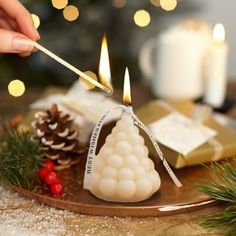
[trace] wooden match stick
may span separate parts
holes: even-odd
[[[32,42],[33,46],[35,47],[55,60],[69,69],[78,75],[82,77],[88,81],[89,82],[103,90],[106,94],[111,95],[113,92],[112,88],[105,87],[105,86],[93,79],[83,72],[78,69],[61,58],[38,43],[33,41]]]

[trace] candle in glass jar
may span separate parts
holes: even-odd
[[[204,76],[205,78],[205,85],[204,102],[214,107],[214,108],[218,108],[222,106],[225,98],[226,90],[226,85],[227,79],[226,74],[227,64],[228,46],[225,42],[225,33],[224,26],[219,23],[215,25],[213,32],[213,43],[206,55],[205,60]]]

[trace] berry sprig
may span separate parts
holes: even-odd
[[[40,168],[39,173],[39,175],[40,179],[48,185],[50,186],[51,193],[55,195],[61,195],[62,191],[63,191],[63,187],[58,175],[59,174],[54,171],[54,165],[52,161],[47,161],[43,162],[44,167]]]

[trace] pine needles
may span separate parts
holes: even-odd
[[[225,226],[229,227],[228,230],[227,235],[236,235],[236,169],[235,165],[236,162],[235,158],[232,163],[226,162],[221,163],[223,164],[215,163],[208,167],[207,168],[211,171],[212,175],[209,180],[196,185],[199,191],[206,194],[212,198],[218,200],[222,201],[229,204],[230,206],[222,212],[218,214],[214,215],[207,219],[200,222],[200,226],[201,225],[207,228],[212,228],[221,226]]]
[[[38,177],[37,174],[42,162],[41,151],[41,146],[37,143],[33,142],[31,139],[31,133],[27,132],[19,134],[13,129],[6,134],[0,137],[0,183],[8,185],[15,185],[21,187],[27,188],[28,189],[32,189],[38,181]]]

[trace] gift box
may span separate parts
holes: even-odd
[[[211,114],[205,117],[202,116],[202,124],[216,131],[217,132],[216,136],[215,136],[186,155],[177,152],[164,145],[160,144],[160,147],[164,155],[164,156],[171,165],[172,166],[178,169],[183,167],[196,165],[202,163],[206,163],[221,160],[226,158],[233,157],[236,153],[236,133],[229,128],[218,123]],[[156,121],[166,116],[172,112],[176,111],[186,116],[191,117],[195,108],[195,104],[191,102],[167,102],[156,100],[148,103],[148,104],[136,111],[137,116],[144,122],[147,126]],[[150,146],[150,154],[154,153]]]

